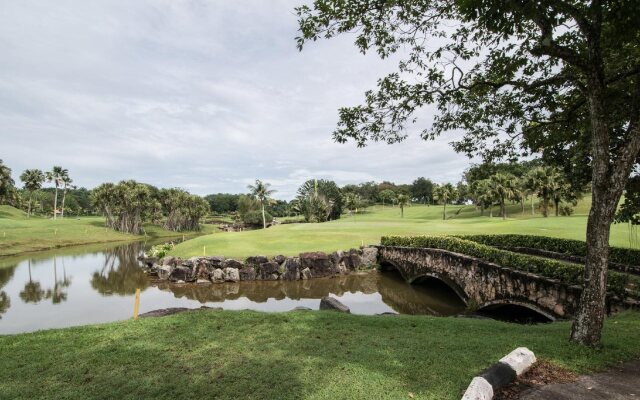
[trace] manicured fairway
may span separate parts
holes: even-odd
[[[120,233],[104,227],[104,217],[67,217],[63,219],[52,220],[40,217],[27,218],[26,214],[10,206],[0,206],[0,256],[14,255],[26,252],[50,249],[65,246],[108,242],[138,240],[145,237]],[[154,238],[161,237],[172,237],[179,236],[179,233],[167,231],[159,227],[147,224],[145,227],[148,237]]]
[[[528,346],[539,357],[580,373],[613,364],[619,361],[640,356],[638,333],[640,313],[628,313],[609,319],[606,324],[602,350],[593,350],[568,343],[570,325],[566,322],[532,326],[510,324],[489,320],[416,316],[362,316],[323,312],[262,313],[207,310],[167,317],[0,337],[0,398],[13,399],[175,399],[408,399],[411,392],[415,399],[458,399],[473,376],[518,346]]]
[[[498,217],[480,216],[473,206],[447,206],[448,220],[442,221],[442,207],[417,205],[405,208],[405,217],[400,219],[400,209],[388,207],[384,209],[379,206],[370,208],[367,213],[342,218],[338,220],[320,224],[289,224],[276,226],[263,230],[229,233],[218,233],[200,237],[177,246],[173,254],[184,257],[203,254],[236,257],[244,257],[257,254],[270,255],[282,254],[293,255],[303,251],[331,251],[359,246],[363,244],[378,244],[382,235],[457,234],[481,233],[485,234],[516,233],[543,235],[584,240],[589,202],[584,200],[578,207],[575,215],[568,217],[556,217],[552,215],[545,219],[538,214],[531,216],[530,208],[526,208],[523,214],[519,205],[510,205],[509,210],[509,217],[506,221]],[[612,229],[611,244],[625,247],[629,245],[628,232],[626,225],[614,225]]]

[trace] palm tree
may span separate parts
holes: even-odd
[[[64,218],[65,202],[67,192],[68,188],[75,189],[75,186],[70,185],[73,181],[68,174],[68,171],[65,170],[65,174],[63,175],[61,179],[63,186],[63,195],[61,211],[61,218]]]
[[[15,194],[14,187],[15,183],[11,176],[11,170],[8,166],[4,165],[2,160],[0,158],[0,204],[9,197],[9,200],[14,192]]]
[[[54,166],[52,170],[47,172],[46,175],[47,181],[54,182],[55,186],[54,206],[53,213],[53,219],[55,220],[57,217],[57,208],[58,190],[61,184],[62,184],[62,180],[64,176],[68,176],[68,170],[64,169],[60,166]]]
[[[447,202],[451,199],[455,197],[455,193],[456,191],[452,184],[448,183],[438,186],[435,190],[435,197],[440,201],[442,201],[443,205],[443,220],[446,220],[446,208]]]
[[[32,202],[34,193],[41,188],[45,180],[45,175],[41,170],[37,169],[27,169],[21,174],[20,178],[24,185],[24,188],[29,191],[28,214],[29,218],[31,214]]]
[[[506,200],[514,197],[514,181],[515,177],[512,174],[498,173],[489,178],[490,186],[492,191],[499,202],[501,214],[503,219],[506,219]]]
[[[383,210],[385,205],[385,201],[391,202],[395,199],[396,195],[395,192],[390,189],[387,189],[380,192],[380,197],[382,201],[383,208]]]
[[[404,206],[408,204],[410,199],[409,200],[409,196],[405,194],[399,194],[398,196],[397,194],[396,200],[401,210],[401,218],[403,218],[404,214]]]
[[[558,168],[550,166],[543,166],[535,168],[530,172],[529,177],[530,184],[533,190],[535,190],[542,199],[543,203],[543,216],[548,217],[549,202],[553,194],[554,188],[557,188],[558,182],[564,181],[563,175]]]
[[[270,196],[277,191],[269,189],[271,185],[268,183],[264,183],[260,180],[257,179],[254,185],[248,185],[248,189],[250,190],[250,194],[260,202],[262,211],[263,228],[266,229],[265,204],[270,200]]]

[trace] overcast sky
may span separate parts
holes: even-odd
[[[181,187],[198,194],[244,191],[257,177],[273,184],[279,198],[290,199],[299,185],[309,178],[331,178],[341,185],[371,180],[407,183],[422,175],[439,182],[457,181],[470,160],[453,152],[448,143],[451,137],[432,142],[421,141],[416,133],[402,145],[373,144],[361,150],[352,143],[336,144],[331,139],[339,107],[360,104],[365,91],[375,87],[376,79],[396,69],[395,61],[380,61],[374,54],[365,56],[357,52],[349,36],[312,43],[299,53],[294,44],[298,26],[292,9],[301,1],[229,0],[190,1],[184,0],[0,1],[0,157],[13,171],[15,180],[25,168],[50,169],[53,164],[66,167],[77,185],[91,188],[103,182],[133,179],[162,187]],[[428,124],[430,111],[426,110],[419,122]]]

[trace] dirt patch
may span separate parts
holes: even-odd
[[[521,393],[532,388],[555,383],[569,383],[577,380],[578,376],[570,371],[552,364],[544,360],[538,360],[530,369],[519,377],[511,384],[503,388],[494,395],[494,400],[514,400],[519,398]]]
[[[185,308],[170,308],[154,310],[143,314],[140,314],[139,317],[140,318],[160,317],[185,312],[195,311],[204,309],[217,310],[221,310],[223,309],[218,307],[214,308],[204,306],[195,309]]]

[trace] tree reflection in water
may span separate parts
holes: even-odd
[[[10,281],[13,276],[16,267],[15,265],[11,267],[4,267],[0,268],[0,290]],[[6,311],[10,308],[11,304],[10,298],[5,291],[0,291],[0,319],[2,319],[2,314],[6,313]]]
[[[31,268],[31,259],[28,260],[28,264],[29,282],[25,283],[24,290],[19,293],[20,298],[26,303],[37,303],[41,301],[45,296],[45,290],[42,289],[40,282],[33,281],[32,277]]]
[[[53,289],[48,289],[45,295],[47,298],[51,298],[53,304],[57,304],[63,301],[67,301],[67,294],[63,289],[69,287],[71,283],[71,279],[66,276],[66,271],[63,263],[63,276],[62,280],[58,280],[57,271],[57,259],[55,255],[53,259],[54,263],[54,285]]]
[[[139,266],[137,258],[143,249],[144,244],[139,242],[122,245],[106,253],[105,254],[105,260],[102,269],[94,273],[91,282],[92,287],[102,295],[133,295],[138,288],[142,290],[146,289],[149,285],[149,279]]]

